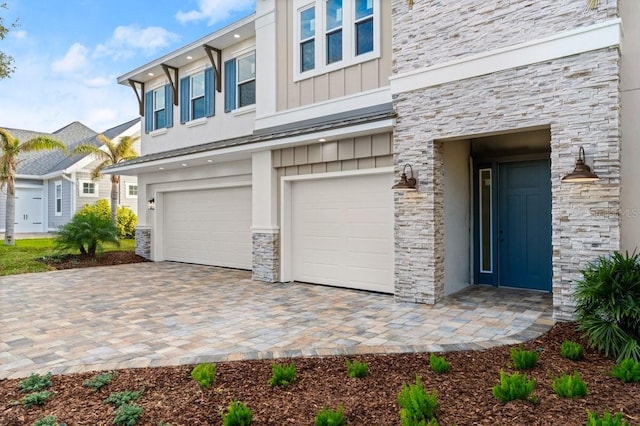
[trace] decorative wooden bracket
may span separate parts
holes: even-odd
[[[139,112],[140,116],[144,116],[144,91],[145,83],[130,79],[128,81],[130,85],[133,89],[135,93],[138,100],[139,106]],[[138,91],[138,86],[140,89],[140,91]]]
[[[221,88],[221,50],[212,47],[205,44],[203,47],[205,50],[213,67],[215,74],[216,87],[216,91],[220,93],[222,91]],[[216,56],[214,61],[214,52]]]
[[[178,68],[173,67],[165,64],[161,64],[164,71],[168,78],[173,90],[173,102],[176,107],[179,103],[178,94]],[[172,75],[171,71],[173,71],[173,78]]]

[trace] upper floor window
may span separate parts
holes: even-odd
[[[62,214],[62,181],[56,181],[54,185],[55,206],[54,208],[55,216],[61,216]]]
[[[213,68],[209,67],[202,71],[182,78],[180,81],[180,121],[183,123],[214,115],[214,77]]]
[[[256,60],[255,51],[251,52],[225,62],[225,112],[227,112],[255,104],[256,100]]]
[[[80,187],[80,192],[81,196],[92,196],[94,197],[98,195],[98,184],[95,182],[88,180],[81,180],[79,181]]]
[[[298,80],[360,63],[380,56],[380,0],[295,0],[294,33],[295,40],[294,61],[294,79]]]
[[[169,128],[173,126],[173,90],[170,84],[158,88],[150,91],[145,94],[145,132],[151,132],[158,129]]]

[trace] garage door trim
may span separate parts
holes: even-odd
[[[393,167],[383,167],[379,168],[325,173],[291,176],[286,176],[281,178],[281,216],[280,220],[281,224],[281,282],[288,282],[293,280],[292,263],[292,250],[293,246],[292,237],[292,184],[296,182],[307,180],[315,180],[357,176],[362,176],[378,174],[387,174],[395,172]],[[392,191],[390,187],[388,191]]]

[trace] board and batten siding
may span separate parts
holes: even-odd
[[[294,49],[298,47],[294,45],[294,16],[296,12],[293,0],[276,1],[276,11],[277,65],[276,80],[277,100],[276,106],[277,112],[313,104],[388,86],[392,68],[391,27],[391,2],[384,0],[380,1],[381,9],[380,57],[375,59],[297,81],[294,81]]]

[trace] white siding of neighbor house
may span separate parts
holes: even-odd
[[[49,200],[47,208],[48,214],[48,222],[47,226],[49,230],[54,230],[67,223],[73,215],[74,211],[72,207],[72,194],[73,192],[72,183],[65,179],[52,179],[47,181],[47,199]],[[55,182],[60,181],[62,182],[62,215],[58,216],[55,215]]]

